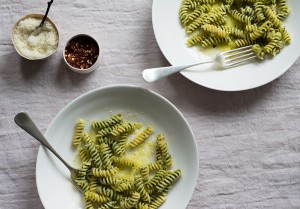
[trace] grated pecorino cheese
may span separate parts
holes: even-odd
[[[41,19],[35,18],[28,18],[21,21],[17,25],[14,30],[13,37],[14,43],[17,49],[21,54],[30,59],[40,59],[48,56],[54,52],[57,48],[58,44],[58,33],[56,29],[52,23],[47,20],[45,21],[41,31],[36,35],[32,35],[33,31],[35,31],[41,22]]]

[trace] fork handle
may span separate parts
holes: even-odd
[[[149,82],[153,82],[158,80],[162,78],[170,75],[185,69],[191,67],[201,64],[209,63],[213,63],[215,61],[213,60],[205,60],[203,61],[191,64],[178,66],[174,66],[155,68],[145,69],[142,73],[142,75],[145,81]]]
[[[58,158],[62,161],[65,166],[70,170],[71,170],[75,169],[69,165],[54,149],[45,138],[31,119],[27,113],[23,112],[21,112],[16,115],[14,119],[15,123],[32,136],[48,149]]]

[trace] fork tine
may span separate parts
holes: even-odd
[[[243,51],[248,49],[252,49],[252,45],[247,46],[243,47],[242,47],[231,50],[225,52],[219,53],[224,55],[226,54],[229,54],[234,52]]]
[[[229,59],[237,56],[238,55],[245,54],[249,52],[253,52],[253,50],[252,49],[248,49],[248,50],[238,52],[227,56],[224,56],[225,59]]]
[[[255,55],[248,58],[242,60],[234,63],[226,64],[227,65],[223,67],[230,67],[238,65],[250,60],[254,58],[258,58],[255,56]]]
[[[221,66],[225,68],[232,67],[241,64],[257,57],[253,51],[252,46],[253,45],[248,45],[250,46],[246,46],[238,48],[224,52],[217,54],[215,59],[217,63]]]
[[[252,51],[251,53],[245,54],[241,56],[236,57],[227,61],[228,60],[225,60],[229,63],[236,62],[234,61],[240,60],[246,58],[248,58],[250,56],[254,56],[255,55]]]

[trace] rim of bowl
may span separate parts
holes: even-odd
[[[54,27],[57,32],[58,36],[58,41],[56,49],[50,54],[44,57],[40,58],[32,58],[34,59],[25,56],[25,55],[22,54],[16,46],[14,39],[14,32],[16,27],[19,23],[21,21],[25,19],[33,17],[34,18],[43,18],[44,14],[40,14],[32,13],[34,14],[29,14],[18,20],[13,27],[11,33],[11,39],[15,49],[20,56],[28,60],[41,60],[49,57],[55,53],[58,49],[60,38],[59,32],[57,28],[55,23],[47,16],[46,20],[48,20]]]
[[[108,90],[122,88],[120,89],[128,88],[126,89],[140,90],[150,94],[155,97],[160,99],[165,103],[169,105],[179,116],[184,122],[187,128],[192,137],[192,142],[194,146],[196,158],[195,158],[197,166],[195,169],[196,176],[193,183],[193,189],[191,195],[187,201],[186,206],[191,201],[192,195],[195,190],[199,173],[199,159],[198,148],[195,136],[191,127],[187,120],[181,111],[169,100],[165,97],[158,93],[153,90],[152,90],[142,87],[130,84],[116,84],[114,85],[109,85],[97,88],[86,92],[77,97],[71,101],[60,110],[52,119],[49,125],[48,125],[44,135],[47,136],[50,127],[54,124],[61,114],[77,102],[81,100],[82,98],[87,97],[93,94],[95,94],[99,91],[106,91]],[[48,209],[48,208],[45,203],[45,197],[44,193],[41,192],[41,184],[39,183],[40,177],[37,176],[38,168],[39,164],[41,163],[39,157],[41,152],[43,151],[48,152],[48,150],[43,148],[41,145],[38,150],[37,158],[35,168],[36,166],[36,181],[38,194],[41,201],[44,207]]]
[[[63,58],[66,64],[69,68],[70,69],[75,72],[83,74],[89,73],[93,71],[98,68],[100,57],[100,46],[97,40],[92,36],[84,33],[80,33],[80,34],[75,35],[70,38],[69,38],[64,47],[63,52]],[[78,37],[87,37],[93,40],[94,40],[97,45],[99,50],[97,59],[93,65],[88,68],[84,69],[74,68],[76,67],[71,66],[68,62],[65,57],[65,52],[66,48],[70,41]]]

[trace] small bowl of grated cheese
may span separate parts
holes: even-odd
[[[14,46],[19,55],[26,59],[31,60],[38,60],[46,58],[50,56],[56,52],[58,47],[59,41],[59,33],[55,25],[51,19],[47,17],[47,18],[42,27],[41,31],[37,34],[33,33],[37,28],[40,24],[44,15],[40,14],[29,14],[18,21],[14,26],[12,30],[11,38]]]

